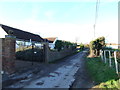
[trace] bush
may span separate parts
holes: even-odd
[[[67,41],[57,40],[55,44],[55,49],[57,49],[59,51],[63,49],[65,47],[69,48],[70,46],[75,47],[77,46],[75,45],[77,44],[73,43]]]
[[[16,52],[16,59],[20,60],[29,61],[38,61],[38,62],[43,60],[44,56],[43,55],[43,51],[40,49],[35,48],[34,51],[32,49],[28,49],[23,51],[20,51]],[[34,53],[35,52],[37,53]]]
[[[120,63],[120,52],[118,52],[117,51],[116,56],[118,60],[118,63]]]
[[[84,46],[81,42],[80,47],[80,49],[83,50],[84,48]]]
[[[104,37],[100,37],[96,39],[92,41],[91,40],[89,47],[90,45],[90,55],[93,56],[99,56],[100,52],[99,52],[102,48],[103,50],[103,48],[105,45],[105,38]]]

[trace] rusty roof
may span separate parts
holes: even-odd
[[[50,42],[54,42],[55,41],[57,37],[48,37],[43,39],[46,39]]]

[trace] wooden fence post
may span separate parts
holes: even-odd
[[[115,63],[116,72],[118,75],[118,65],[116,55],[116,51],[114,51],[114,55]]]
[[[104,49],[104,58],[106,64],[106,51]]]
[[[100,54],[102,61],[104,60],[103,57],[103,52],[104,51],[100,50]]]
[[[109,65],[111,68],[111,54],[109,50]]]

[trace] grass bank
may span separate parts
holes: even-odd
[[[87,58],[87,62],[86,63],[88,71],[93,81],[95,81],[96,86],[92,88],[117,88],[118,89],[119,88],[120,90],[120,84],[118,80],[119,78],[114,69],[109,67],[108,64],[106,64],[102,62],[100,57],[95,57],[97,58]]]

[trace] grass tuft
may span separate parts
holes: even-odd
[[[119,79],[117,74],[116,73],[114,69],[109,67],[108,64],[103,63],[105,62],[102,62],[100,57],[97,57],[93,58],[87,58],[87,62],[86,65],[87,63],[87,68],[89,73],[91,76],[91,77],[96,83],[99,88],[120,88],[120,86],[118,80]]]

